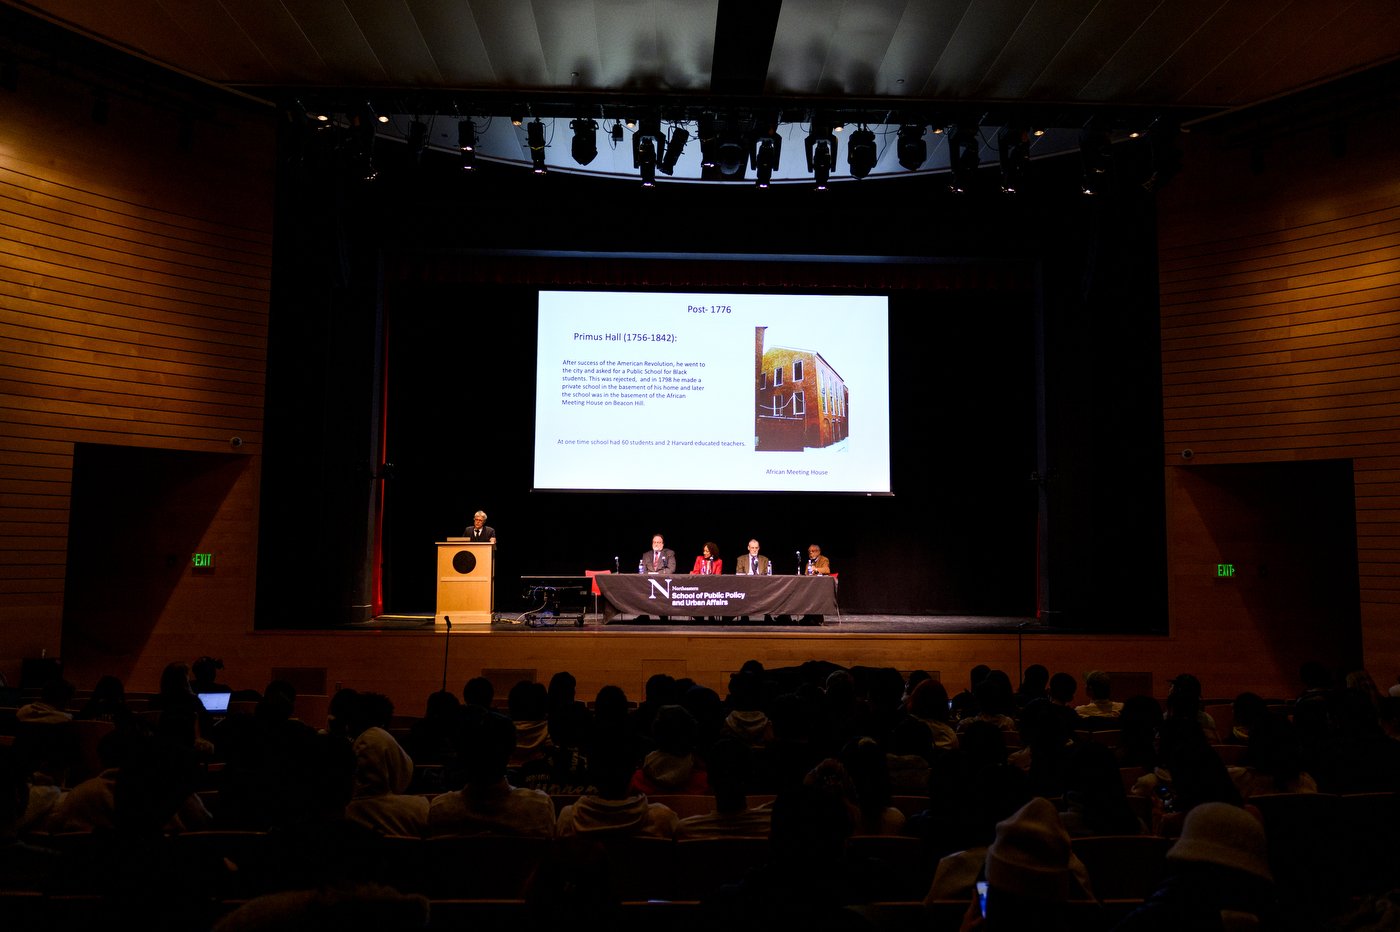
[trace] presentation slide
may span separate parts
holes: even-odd
[[[534,471],[534,487],[555,490],[678,490],[890,493],[888,298],[881,296],[853,296],[581,292],[542,291],[539,296]]]

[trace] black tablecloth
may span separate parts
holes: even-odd
[[[824,614],[836,612],[836,580],[828,576],[676,575],[608,574],[594,577],[604,599],[603,616],[605,625],[617,614],[724,616],[768,614]]]

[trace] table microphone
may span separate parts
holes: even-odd
[[[618,556],[615,555],[614,559],[615,567],[615,573],[620,574],[620,565]]]
[[[800,550],[795,552],[797,559],[797,575],[803,575],[802,554]]]

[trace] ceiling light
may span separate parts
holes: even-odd
[[[830,170],[834,167],[837,153],[837,140],[829,128],[824,125],[814,122],[811,131],[804,141],[808,170],[813,172],[816,190],[826,190],[828,184]]]
[[[328,114],[322,113],[317,116],[318,121],[325,122],[329,121],[330,118]]]
[[[1044,135],[1046,131],[1043,127],[1039,128],[1034,128],[1032,131],[1032,135],[1039,137]]]
[[[511,116],[511,121],[513,125],[518,126],[522,125],[524,120],[523,115],[517,113]]]
[[[547,170],[545,162],[545,148],[544,125],[537,118],[527,126],[527,138],[534,174],[544,174]]]
[[[878,152],[874,133],[863,126],[851,134],[847,147],[848,163],[852,176],[859,180],[864,179],[875,166],[878,158]]]
[[[378,122],[383,123],[388,123],[390,118],[386,115],[379,115],[377,118]]]
[[[1001,185],[1003,193],[1013,193],[1024,188],[1029,163],[1030,135],[1028,130],[1023,124],[1007,124],[998,131],[998,151],[1002,178]]]
[[[897,155],[899,164],[906,169],[912,171],[919,169],[927,159],[927,145],[923,137],[925,127],[921,124],[903,124],[899,131],[897,141]]]
[[[626,120],[626,125],[628,129],[635,129],[636,125],[636,117],[629,116]]]
[[[843,131],[845,127],[844,121],[836,121],[832,126],[832,130],[835,134]]]
[[[570,126],[574,133],[571,145],[572,156],[577,164],[586,166],[592,162],[597,154],[597,137],[598,123],[590,118],[579,118],[571,121]]]
[[[660,162],[660,168],[666,175],[673,175],[676,164],[689,138],[689,131],[681,127],[675,127],[672,132],[671,138],[667,144],[664,156]]]
[[[952,175],[951,190],[956,193],[963,193],[972,187],[980,160],[980,145],[976,126],[954,125],[948,127],[950,154],[950,166]]]

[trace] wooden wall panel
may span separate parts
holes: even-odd
[[[191,151],[176,147],[176,118],[118,98],[112,101],[107,126],[89,122],[90,90],[28,71],[18,93],[7,93],[0,114],[0,672],[13,680],[21,657],[59,654],[74,444],[80,442],[228,453],[230,437],[242,437],[241,454],[260,455],[271,256],[273,147],[271,113],[221,112],[218,125],[199,124]],[[251,625],[251,598],[246,592],[212,611],[230,612],[242,629]],[[256,534],[235,534],[239,556],[230,555],[230,565],[252,565]],[[239,520],[256,522],[256,463],[252,484]]]
[[[1353,459],[1362,633],[1366,662],[1379,681],[1392,681],[1400,667],[1400,344],[1400,133],[1390,120],[1352,135],[1346,157],[1335,158],[1317,140],[1297,139],[1258,176],[1251,173],[1247,151],[1220,152],[1200,133],[1186,138],[1187,167],[1159,200],[1160,275],[1164,394],[1164,460],[1169,468],[1189,470],[1180,453],[1191,448],[1195,465],[1337,458]]]

